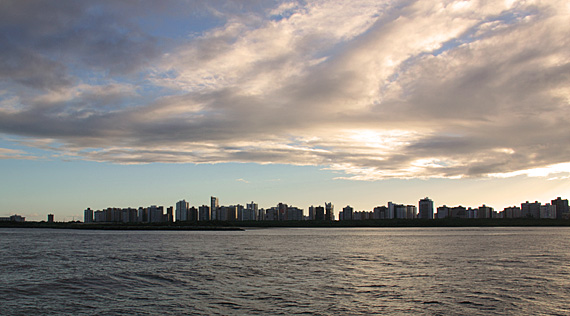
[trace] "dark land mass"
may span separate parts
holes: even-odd
[[[214,231],[235,231],[244,230],[241,228],[236,226],[218,225],[207,225],[210,223],[202,223],[198,224],[189,222],[180,223],[176,224],[172,223],[92,223],[70,222],[58,222],[50,223],[42,221],[43,222],[0,222],[0,228],[39,228],[62,229],[76,229],[99,230],[191,230],[195,231],[199,230]]]
[[[402,219],[380,220],[314,221],[212,221],[190,222],[160,223],[92,223],[70,222],[56,222],[52,223],[44,222],[0,222],[0,228],[38,228],[71,229],[114,230],[213,230],[228,231],[243,230],[249,228],[268,228],[277,227],[316,228],[383,227],[510,227],[547,226],[570,226],[570,220],[538,219],[527,218],[509,219],[459,219],[450,218],[446,219],[426,220],[416,219],[410,220]]]

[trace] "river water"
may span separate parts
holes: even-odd
[[[378,314],[385,315],[482,315],[497,314],[520,315],[570,315],[570,228],[511,227],[497,228],[283,228],[236,231],[100,231],[33,229],[0,229],[0,314],[5,315],[358,315]]]

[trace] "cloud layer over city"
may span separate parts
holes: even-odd
[[[339,172],[339,177],[349,179],[503,177],[523,174],[534,175],[569,176],[570,170],[570,5],[567,1],[364,1],[254,2],[114,1],[85,2],[71,1],[3,1],[0,7],[0,140],[21,146],[17,148],[0,148],[0,158],[21,159],[59,157],[125,164],[138,163],[203,163],[248,162],[271,164],[314,165]]]

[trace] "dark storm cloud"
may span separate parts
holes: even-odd
[[[89,69],[106,72],[112,75],[128,74],[138,70],[142,66],[147,65],[151,59],[157,57],[160,51],[157,45],[157,39],[144,33],[123,15],[129,13],[120,5],[102,2],[95,3],[78,1],[3,1],[0,6],[0,79],[10,82],[18,82],[34,88],[56,88],[70,84],[73,77],[79,75],[77,72]],[[117,7],[122,10],[114,11]]]

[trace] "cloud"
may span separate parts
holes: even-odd
[[[0,148],[0,159],[22,159],[26,160],[35,159],[37,158],[33,156],[26,153],[25,151],[12,149],[4,148]]]
[[[127,20],[121,18],[122,13],[138,12],[136,5],[125,9],[122,5],[102,1],[100,6],[80,2],[63,0],[53,3],[33,0],[24,2],[7,0],[0,5],[0,80],[10,83],[19,83],[31,88],[42,89],[59,89],[73,85],[74,81],[81,80],[84,74],[77,71],[100,72],[104,75],[116,76],[129,74],[142,70],[141,67],[148,66],[151,59],[159,55],[157,39],[141,31],[139,27]]]
[[[0,94],[0,133],[54,141],[54,152],[89,160],[119,163],[205,163],[244,162],[313,165],[343,173],[339,179],[370,180],[393,178],[449,178],[536,175],[532,170],[567,164],[570,156],[570,76],[568,8],[563,1],[526,2],[404,1],[389,2],[367,1],[317,1],[306,4],[288,1],[261,8],[220,3],[192,7],[222,22],[193,36],[167,38],[149,34],[148,19],[156,8],[132,10],[130,5],[104,2],[99,6],[74,3],[68,7],[52,4],[42,8],[55,16],[55,23],[48,28],[44,17],[20,19],[9,18],[1,26],[16,30],[21,36],[1,39],[7,46],[0,53],[12,58],[12,69],[0,63],[0,82],[8,93]],[[30,12],[18,2],[8,2],[3,12]],[[176,3],[167,3],[156,14],[171,15]]]

